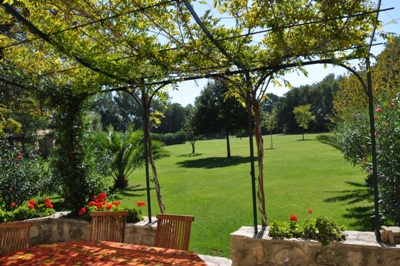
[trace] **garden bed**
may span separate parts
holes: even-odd
[[[392,245],[377,242],[374,232],[345,231],[346,236],[346,240],[341,242],[334,242],[327,245],[323,245],[319,242],[314,240],[288,239],[281,240],[272,238],[268,236],[269,230],[267,226],[264,231],[259,225],[257,237],[254,237],[254,227],[242,227],[237,231],[231,234],[231,254],[232,266],[261,265],[277,266],[288,265],[306,266],[323,265],[347,265],[374,266],[379,265],[392,266],[396,266],[400,265],[400,245]]]

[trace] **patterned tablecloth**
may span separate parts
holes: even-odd
[[[206,266],[207,264],[196,254],[192,252],[130,244],[103,241],[99,241],[79,240],[81,241],[62,242],[29,247],[25,249],[7,256],[0,257],[0,265],[98,265],[197,265]]]

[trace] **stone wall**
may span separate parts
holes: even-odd
[[[90,223],[84,220],[67,218],[65,216],[69,212],[60,212],[48,217],[31,219],[30,220],[33,224],[30,230],[30,236],[29,245],[31,246],[35,245],[69,241],[83,239],[89,239],[90,231]],[[148,225],[148,218],[144,216],[144,220],[134,224],[126,224],[125,242],[130,243],[151,246],[154,244],[154,240],[156,228],[156,224]],[[155,221],[154,217],[151,221]]]
[[[341,266],[345,265],[354,266],[400,266],[400,245],[393,245],[378,243],[373,232],[368,232],[346,231],[346,241],[338,243],[331,243],[325,246],[316,241],[309,241],[297,239],[274,240],[268,236],[268,227],[263,231],[261,227],[258,228],[259,233],[257,237],[254,237],[254,227],[243,227],[231,234],[231,254],[232,266],[254,266],[259,265],[278,266],[299,266],[334,265]]]

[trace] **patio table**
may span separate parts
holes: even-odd
[[[0,265],[99,265],[189,265],[204,266],[208,265],[195,253],[179,250],[154,247],[105,241],[87,240],[80,240],[78,241],[62,242],[51,244],[45,244],[30,247],[6,256],[0,257]]]

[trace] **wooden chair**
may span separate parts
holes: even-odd
[[[175,215],[161,214],[157,214],[157,226],[154,246],[159,247],[176,249],[183,250],[188,250],[189,246],[191,229],[192,222],[194,221],[194,216]]]
[[[126,219],[128,215],[128,211],[94,211],[90,213],[91,218],[90,237],[91,240],[93,240],[119,242],[123,243],[125,240],[125,235]]]
[[[10,254],[28,247],[30,229],[32,225],[32,222],[8,222],[6,223],[0,223],[0,256],[2,256]]]

